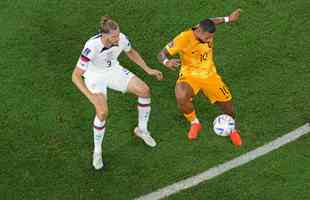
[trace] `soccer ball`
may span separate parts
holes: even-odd
[[[213,122],[213,129],[216,134],[220,136],[226,136],[230,135],[231,131],[235,128],[235,123],[234,119],[230,116],[226,114],[222,114],[222,115],[217,116]]]

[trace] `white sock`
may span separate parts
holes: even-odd
[[[138,126],[140,130],[144,131],[148,131],[148,122],[150,114],[151,109],[150,102],[151,104],[151,99],[149,98],[143,98],[139,97],[138,100]]]
[[[93,124],[94,140],[94,152],[97,153],[101,153],[102,151],[102,143],[105,132],[105,121],[100,121],[100,120],[96,115]]]

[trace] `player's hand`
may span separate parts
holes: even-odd
[[[229,22],[233,22],[237,21],[240,15],[241,10],[239,7],[238,9],[232,12],[229,17]]]
[[[176,68],[180,66],[180,60],[178,59],[172,59],[168,60],[165,64],[166,67],[172,70],[176,70]]]
[[[160,70],[153,69],[149,69],[147,72],[147,74],[152,75],[150,76],[155,76],[157,80],[162,80],[163,79],[163,75],[162,72],[158,71]]]

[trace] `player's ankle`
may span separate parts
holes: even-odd
[[[192,123],[190,124],[200,124],[200,122],[198,118],[196,118],[190,122]]]

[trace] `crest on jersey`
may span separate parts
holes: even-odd
[[[92,51],[88,48],[87,48],[83,50],[82,55],[85,56],[86,56]]]

